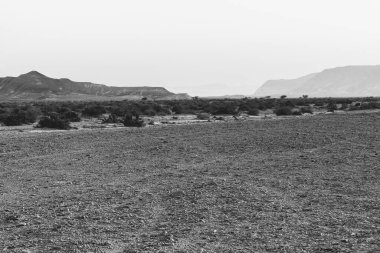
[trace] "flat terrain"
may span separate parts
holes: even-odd
[[[7,252],[271,252],[380,252],[380,174],[379,143],[380,113],[364,114],[319,115],[312,117],[271,120],[247,121],[154,127],[137,129],[92,130],[47,132],[0,132],[0,251]]]

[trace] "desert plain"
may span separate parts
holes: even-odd
[[[162,126],[153,127],[34,132],[22,131],[0,131],[0,252],[103,252],[107,253],[142,252],[380,252],[380,147],[379,142],[380,112],[370,113],[318,115],[311,117]]]

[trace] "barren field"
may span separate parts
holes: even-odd
[[[380,252],[380,172],[379,145],[380,113],[362,114],[334,114],[300,118],[161,126],[137,129],[125,128],[110,130],[93,130],[45,132],[13,132],[5,131],[0,133],[0,252],[104,252],[108,253],[129,252],[360,252]]]

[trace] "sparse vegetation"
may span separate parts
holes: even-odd
[[[293,110],[297,116],[299,111],[303,114],[315,111],[356,110],[363,110],[380,109],[380,98],[369,97],[367,98],[310,98],[306,96],[299,98],[289,98],[282,96],[282,98],[256,98],[252,99],[248,98],[238,99],[203,99],[198,97],[191,100],[154,101],[150,100],[130,101],[62,102],[46,102],[16,103],[0,103],[0,123],[7,125],[17,125],[34,123],[39,117],[48,116],[52,113],[57,113],[61,115],[60,118],[65,119],[71,122],[77,122],[81,120],[81,117],[99,118],[105,114],[112,115],[113,118],[105,119],[104,122],[112,122],[123,121],[127,114],[146,116],[163,116],[177,114],[190,114],[197,115],[201,113],[206,113],[212,115],[238,115],[242,113],[256,116],[265,111],[267,113],[272,111],[278,115],[293,115]]]

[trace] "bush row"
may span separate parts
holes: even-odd
[[[50,102],[14,103],[0,103],[0,123],[7,125],[18,125],[35,123],[37,119],[42,117],[54,120],[59,119],[64,121],[73,122],[80,121],[82,117],[99,117],[106,113],[112,115],[108,118],[103,120],[103,122],[114,123],[122,123],[126,120],[118,120],[122,118],[139,115],[153,116],[158,115],[185,114],[192,114],[207,113],[213,115],[235,115],[239,113],[244,112],[250,115],[258,115],[260,111],[271,109],[278,115],[298,115],[304,113],[312,113],[312,106],[315,108],[322,108],[332,111],[337,110],[340,104],[340,109],[351,110],[375,109],[380,108],[380,104],[377,98],[309,98],[306,96],[296,99],[283,97],[278,99],[268,97],[251,99],[247,98],[241,99],[201,99],[196,97],[191,100],[167,101],[151,101],[147,100],[137,101],[112,101],[80,102]]]

